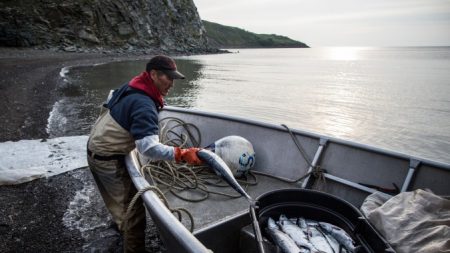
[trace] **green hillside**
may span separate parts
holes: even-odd
[[[307,48],[310,47],[301,42],[293,40],[287,37],[273,34],[256,34],[236,27],[226,26],[204,20],[202,20],[204,26],[206,30],[206,35],[208,39],[208,43],[211,47],[222,48]]]

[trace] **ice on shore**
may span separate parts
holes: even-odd
[[[39,178],[53,176],[68,171],[87,166],[86,153],[86,144],[89,136],[70,136],[44,140],[23,140],[15,142],[11,141],[0,143],[0,178],[0,185],[9,185],[22,183]]]

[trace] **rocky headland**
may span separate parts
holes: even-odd
[[[204,27],[192,0],[132,1],[106,0],[102,1],[98,0],[60,1],[50,0],[22,1],[4,0],[0,2],[0,46],[17,47],[32,47],[61,50],[72,52],[136,52],[149,53],[156,49],[164,52],[195,53],[209,51]]]

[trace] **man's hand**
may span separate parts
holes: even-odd
[[[198,158],[197,153],[200,149],[198,148],[194,148],[182,149],[178,147],[175,147],[174,150],[175,156],[175,160],[177,163],[184,162],[182,161],[186,162],[191,165],[200,165],[204,163]]]

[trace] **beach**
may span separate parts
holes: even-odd
[[[88,168],[83,167],[62,174],[16,185],[8,185],[0,186],[0,234],[0,247],[3,252],[122,252],[122,242],[121,237],[114,225],[93,182],[92,176]],[[115,61],[150,58],[150,55],[133,53],[127,54],[73,53],[44,50],[5,48],[0,48],[0,106],[2,110],[0,121],[2,125],[0,135],[0,142],[36,139],[46,142],[46,128],[47,120],[52,106],[58,98],[58,84],[63,81],[59,73],[63,67],[89,65]],[[160,241],[149,219],[147,242],[147,249],[151,252],[160,252]]]

